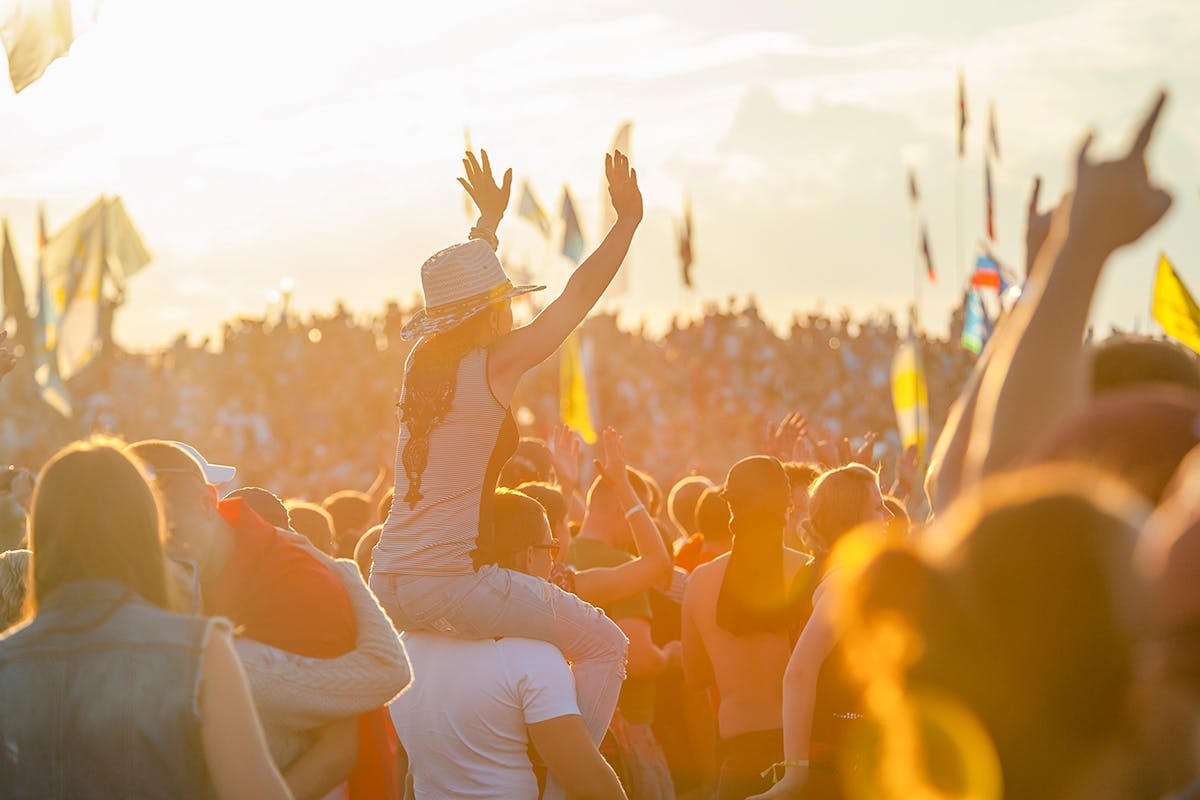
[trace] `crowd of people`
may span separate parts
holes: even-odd
[[[395,412],[409,347],[398,332],[417,309],[390,303],[380,315],[360,317],[340,307],[331,315],[244,318],[227,323],[220,341],[178,339],[171,347],[152,353],[131,353],[111,344],[68,388],[75,405],[73,419],[66,419],[40,399],[29,362],[18,363],[14,380],[0,387],[0,400],[9,411],[0,425],[0,447],[12,464],[41,465],[60,447],[92,431],[110,432],[134,439],[166,433],[239,465],[243,485],[272,484],[284,496],[321,497],[345,487],[368,488],[381,470],[390,473],[395,434]],[[621,429],[633,460],[654,465],[662,480],[715,471],[761,444],[768,424],[796,408],[838,433],[859,437],[872,431],[881,434],[879,454],[889,466],[899,448],[891,402],[890,365],[904,331],[888,314],[855,319],[814,312],[797,314],[789,329],[778,330],[760,317],[752,300],[730,301],[712,306],[697,320],[678,320],[661,336],[619,328],[615,316],[593,315],[581,327],[590,352],[589,389],[597,424]],[[956,343],[952,337],[921,336],[934,430],[940,427],[955,393],[968,376],[975,357]],[[523,434],[546,439],[559,419],[559,360],[554,356],[531,372],[513,399]],[[700,436],[696,420],[706,421]]]
[[[150,357],[111,351],[73,386],[80,417],[68,423],[37,407],[35,389],[0,341],[0,374],[8,397],[3,443],[33,471],[12,467],[0,488],[6,508],[0,587],[0,794],[6,797],[601,798],[1200,798],[1200,591],[1193,577],[1200,565],[1200,365],[1195,354],[1159,339],[1087,340],[1088,312],[1107,257],[1150,232],[1172,203],[1145,161],[1166,96],[1158,96],[1123,157],[1096,161],[1087,139],[1075,157],[1073,190],[1044,212],[1036,188],[1028,210],[1026,288],[977,361],[949,342],[922,340],[937,436],[930,453],[902,449],[892,424],[888,369],[900,335],[892,321],[803,316],[781,337],[749,305],[716,310],[655,340],[589,314],[619,270],[643,216],[637,174],[620,151],[605,157],[615,223],[602,243],[528,325],[514,325],[513,304],[545,288],[512,283],[495,253],[513,179],[468,151],[462,182],[481,212],[466,241],[433,254],[421,268],[424,307],[360,325],[344,312],[312,323],[243,321],[229,327],[219,352],[185,343]],[[595,356],[588,384],[606,427],[592,449],[558,421],[556,351],[581,326]]]

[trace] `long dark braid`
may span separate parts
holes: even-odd
[[[485,315],[481,314],[451,330],[422,339],[411,354],[405,376],[403,393],[399,405],[402,423],[410,433],[401,458],[409,486],[403,499],[412,511],[424,496],[420,490],[422,476],[428,464],[431,434],[434,428],[444,420],[452,405],[457,387],[457,375],[462,359],[477,346],[478,321]]]

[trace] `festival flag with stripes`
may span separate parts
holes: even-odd
[[[560,422],[578,432],[585,442],[593,444],[597,441],[596,418],[590,396],[591,353],[590,342],[583,340],[580,332],[574,331],[564,342],[560,350]]]
[[[107,232],[109,200],[103,197],[73,220],[49,241],[43,255],[43,267],[55,293],[62,292],[55,349],[59,376],[66,382],[80,371],[98,354],[101,344],[102,287],[107,270]]]
[[[977,289],[971,289],[967,295],[964,322],[961,338],[961,343],[965,349],[977,355],[981,353],[993,331],[993,325],[988,315],[982,299]]]
[[[924,455],[929,438],[929,418],[927,385],[918,342],[910,331],[909,338],[900,345],[893,360],[891,375],[892,398],[902,445],[906,449],[914,444],[920,454]]]
[[[522,191],[518,206],[518,216],[532,223],[546,239],[552,235],[552,224],[547,214],[533,193],[529,180],[524,180],[522,184]]]
[[[1161,254],[1153,291],[1152,314],[1162,327],[1165,333],[1181,342],[1195,352],[1200,354],[1200,307],[1167,258],[1165,254]]]
[[[585,241],[573,200],[568,186],[564,185],[561,211],[561,215],[564,225],[564,231],[561,252],[565,256],[577,264],[581,263]]]

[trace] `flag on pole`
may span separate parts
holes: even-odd
[[[60,414],[69,418],[72,413],[71,401],[59,374],[55,352],[57,344],[58,324],[61,313],[61,306],[46,274],[44,255],[47,242],[44,208],[39,206],[38,219],[38,309],[34,332],[33,351],[34,377],[43,400]]]
[[[1194,351],[1200,354],[1200,308],[1166,256],[1161,254],[1153,291],[1152,314],[1168,335],[1176,339]]]
[[[985,205],[985,223],[988,240],[995,241],[994,214],[993,188],[992,175],[991,160],[989,155],[985,154],[984,161]]]
[[[931,283],[936,283],[936,273],[933,262],[930,246],[927,225],[922,221],[921,232],[921,251],[926,267],[927,276]]]
[[[569,187],[564,185],[561,214],[564,225],[564,232],[561,253],[578,265],[581,261],[585,244],[584,237],[570,192]]]
[[[4,307],[2,320],[13,319],[16,327],[13,341],[28,350],[31,342],[31,322],[24,289],[18,268],[8,221],[6,217],[3,221],[3,250],[2,254],[3,298]]]
[[[994,101],[989,104],[989,141],[991,150],[991,154],[997,161],[1001,160]]]
[[[958,154],[959,158],[965,157],[966,149],[965,137],[968,119],[965,91],[965,78],[961,68],[958,73]]]
[[[109,201],[106,211],[105,227],[107,250],[106,255],[109,274],[119,283],[123,283],[150,263],[152,257],[128,214],[120,197],[115,197]]]
[[[577,331],[567,337],[560,350],[560,418],[562,423],[579,433],[586,443],[593,444],[597,441],[596,418],[591,403],[589,390],[590,360],[590,343],[581,341],[581,334]]]
[[[522,185],[522,191],[518,207],[518,216],[531,222],[542,234],[546,239],[552,235],[552,224],[543,208],[534,195],[530,183],[526,178]]]
[[[993,331],[993,326],[978,290],[972,289],[967,296],[964,323],[961,339],[961,343],[965,349],[977,355],[981,353]]]
[[[977,258],[976,267],[971,279],[971,285],[976,288],[988,288],[1000,292],[1005,288],[1006,282],[1003,278],[999,264],[988,252],[981,252]]]
[[[10,78],[15,92],[20,92],[42,76],[48,65],[68,52],[74,38],[74,31],[70,0],[19,0],[4,5],[0,22],[0,37],[7,55]]]
[[[928,391],[919,346],[911,331],[909,338],[900,345],[893,360],[891,378],[893,403],[903,449],[915,445],[922,456],[925,452],[929,437]]]
[[[47,354],[53,354],[61,380],[68,381],[95,356],[100,346],[101,289],[106,271],[106,252],[109,199],[102,197],[71,221],[48,241],[41,256],[41,267],[51,298],[46,321],[54,324],[54,331],[47,330]]]
[[[694,288],[691,272],[693,261],[692,228],[692,219],[690,199],[686,194],[684,198],[683,219],[678,231],[678,249],[681,262],[683,284],[689,290]]]
[[[910,201],[915,208],[919,204],[920,198],[915,172],[911,167],[908,172],[908,188]]]

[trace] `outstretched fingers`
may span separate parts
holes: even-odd
[[[1130,150],[1129,156],[1142,158],[1152,138],[1168,96],[1166,91],[1160,89],[1150,110],[1139,129]]]

